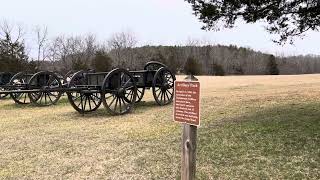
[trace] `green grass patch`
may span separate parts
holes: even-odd
[[[320,164],[320,110],[319,112],[320,103],[289,104],[263,109],[249,113],[246,116],[234,117],[223,122],[213,122],[209,123],[199,131],[198,154],[198,179],[215,179],[219,178],[226,179],[268,179],[272,177],[276,179],[320,179],[320,174],[319,170]]]

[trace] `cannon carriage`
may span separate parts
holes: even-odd
[[[61,95],[60,91],[58,92],[50,90],[57,87],[62,88],[64,84],[67,88],[67,83],[66,76],[62,76],[57,73],[50,72],[46,71],[42,71],[37,73],[33,74],[32,73],[20,72],[12,76],[10,80],[6,83],[1,85],[0,88],[1,88],[0,93],[2,95],[10,95],[11,99],[13,99],[15,103],[20,104],[28,104],[33,103],[42,106],[48,106],[56,103],[59,99]]]
[[[151,89],[156,103],[161,106],[171,103],[173,99],[173,92],[175,76],[164,64],[152,61],[146,64],[143,70],[137,71],[131,71],[124,69],[118,68],[108,72],[81,71],[69,73],[63,77],[56,73],[44,71],[33,74],[19,73],[13,76],[8,84],[1,86],[3,88],[0,94],[9,94],[14,101],[19,104],[27,104],[32,103],[41,106],[47,106],[56,104],[61,97],[63,93],[67,94],[69,102],[75,110],[81,113],[87,113],[97,110],[101,104],[113,115],[118,115],[125,114],[131,111],[134,105],[142,100],[146,89]]]
[[[121,68],[115,69],[109,72],[103,72],[89,73],[82,71],[75,73],[69,82],[67,94],[70,103],[74,109],[81,113],[86,113],[94,111],[102,104],[112,115],[119,115],[127,113],[131,111],[135,103],[137,103],[141,101],[144,95],[145,89],[152,89],[154,98],[158,105],[166,105],[172,102],[173,98],[173,92],[175,76],[165,65],[158,62],[150,62],[145,65],[144,70],[136,71],[129,71]]]

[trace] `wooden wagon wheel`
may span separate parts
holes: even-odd
[[[130,72],[124,69],[114,69],[114,70],[108,73],[103,82],[102,91],[102,93],[103,103],[107,110],[113,115],[120,115],[125,114],[131,111],[133,107],[135,102],[136,102],[137,92],[136,82],[135,82],[134,78]]]
[[[73,70],[69,71],[63,76],[63,81],[64,79],[63,83],[65,84],[68,84],[70,81],[72,77],[75,73],[75,71],[71,71]]]
[[[170,70],[165,67],[162,67],[157,71],[155,75],[152,83],[152,87],[153,95],[155,100],[160,106],[165,105],[166,105],[172,102],[173,98],[174,85],[174,81],[176,80],[175,76]]]
[[[18,72],[20,73],[15,74],[11,79],[9,83],[10,86],[17,86],[9,89],[11,90],[24,90],[27,88],[27,78],[26,73],[22,72]],[[21,104],[30,104],[31,102],[31,100],[29,98],[28,93],[10,93],[10,96],[16,103]],[[22,87],[25,85],[26,87]]]
[[[5,85],[9,83],[11,78],[12,78],[13,74],[12,76],[12,73],[6,73],[2,72],[1,74],[0,72],[0,85]],[[10,93],[6,93],[4,94],[0,94],[0,99],[2,99],[8,96],[9,94]],[[5,91],[6,89],[0,86],[0,91]]]
[[[147,63],[146,63],[144,67],[144,70],[154,70],[156,71],[162,67],[168,67],[162,63],[155,61],[151,61]]]
[[[137,95],[135,103],[139,103],[142,99],[144,95],[145,91],[145,88],[144,87],[141,87],[137,88]]]
[[[62,94],[62,92],[58,90],[54,90],[54,89],[62,87],[61,80],[56,74],[52,72],[43,71],[35,74],[30,78],[28,85],[30,90],[35,89],[35,90],[39,90],[39,92],[32,92],[28,94],[31,101],[31,102],[40,106],[49,106],[57,103],[60,98]]]
[[[69,102],[75,110],[81,113],[86,113],[94,111],[98,109],[102,102],[101,93],[89,91],[91,90],[88,87],[88,86],[84,71],[79,71],[73,75],[68,84],[68,89],[72,90],[72,88],[85,88],[82,90],[76,90],[72,92],[67,92]]]
[[[54,73],[58,78],[62,85],[65,81],[64,76],[63,76],[59,73],[58,72],[54,72]]]
[[[4,91],[6,90],[2,87],[1,86],[1,85],[5,85],[5,83],[1,81],[3,81],[3,74],[5,73],[0,73],[0,91]],[[0,94],[0,99],[4,98],[9,94]]]

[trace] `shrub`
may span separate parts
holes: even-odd
[[[105,52],[101,51],[97,51],[94,58],[93,58],[91,63],[91,67],[97,71],[98,72],[105,72],[110,70],[110,68],[111,70],[112,60]]]
[[[222,66],[218,64],[214,63],[212,69],[213,67],[213,75],[218,76],[224,76],[225,74],[225,72]]]
[[[188,57],[186,62],[184,66],[184,72],[187,74],[197,75],[201,74],[201,64],[199,64],[197,60],[193,57]]]

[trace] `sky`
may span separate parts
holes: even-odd
[[[239,22],[235,28],[231,29],[225,29],[218,32],[201,30],[202,24],[192,13],[191,6],[183,0],[0,0],[0,21],[7,21],[11,23],[21,24],[29,30],[36,26],[47,26],[50,38],[60,35],[84,35],[90,33],[96,34],[97,38],[102,41],[107,39],[114,33],[124,31],[129,31],[134,33],[138,40],[140,45],[178,45],[185,44],[190,39],[195,39],[204,40],[213,44],[234,45],[245,47],[264,52],[287,56],[313,54],[320,55],[320,32],[308,32],[303,39],[297,38],[295,40],[294,45],[288,45],[280,46],[272,42],[272,36],[265,31],[263,24],[246,24]],[[32,41],[30,33],[28,41]]]

